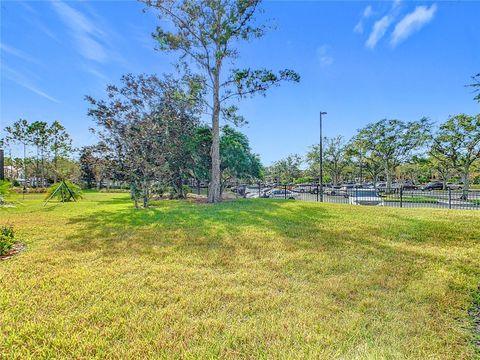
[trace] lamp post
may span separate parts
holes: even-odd
[[[323,202],[323,145],[322,124],[322,116],[327,114],[327,112],[324,112],[320,111],[320,115],[319,122],[320,131],[319,136],[320,134],[319,145],[320,166],[319,180],[320,186],[320,201]]]

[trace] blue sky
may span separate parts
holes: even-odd
[[[240,66],[295,69],[302,77],[301,84],[287,84],[271,90],[267,96],[242,101],[238,105],[249,123],[240,129],[249,136],[253,148],[267,165],[293,152],[304,154],[310,145],[318,142],[318,110],[328,111],[324,124],[325,136],[343,135],[347,139],[365,124],[387,117],[413,121],[425,116],[436,122],[443,121],[450,115],[462,112],[472,114],[479,113],[479,105],[472,100],[471,90],[465,87],[472,75],[480,72],[480,2],[414,2],[410,1],[376,2],[269,1],[262,4],[265,11],[261,18],[273,19],[277,29],[261,39],[241,46]],[[32,120],[61,121],[72,135],[76,146],[86,145],[97,140],[87,131],[94,123],[85,115],[88,107],[83,97],[87,94],[101,98],[106,83],[116,83],[123,73],[165,73],[171,71],[174,57],[154,51],[155,44],[150,35],[158,21],[152,13],[142,13],[143,5],[134,1],[58,2],[54,1],[1,1],[1,99],[0,124],[1,129],[19,118]]]

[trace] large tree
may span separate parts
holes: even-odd
[[[259,179],[262,174],[262,167],[258,155],[252,153],[248,139],[245,135],[229,126],[224,126],[222,130],[220,142],[221,171],[222,185],[222,193],[225,186],[225,183],[234,179],[250,180],[251,179]]]
[[[240,42],[261,37],[265,32],[265,26],[256,24],[255,17],[261,0],[142,0],[149,8],[154,8],[160,19],[170,20],[164,29],[159,26],[154,34],[161,50],[178,52],[183,69],[189,68],[187,64],[193,65],[193,70],[202,76],[204,89],[211,95],[210,101],[204,101],[205,108],[211,116],[212,141],[211,150],[211,177],[209,187],[208,202],[217,202],[221,200],[220,122],[220,117],[237,122],[244,120],[237,112],[237,107],[231,103],[232,100],[253,95],[257,93],[264,94],[269,87],[277,85],[284,80],[299,81],[299,75],[290,69],[282,70],[278,74],[266,69],[255,70],[235,68],[234,63],[239,55],[238,46]]]
[[[285,183],[291,183],[296,179],[302,176],[302,172],[301,167],[303,163],[302,157],[297,154],[290,154],[285,158],[274,162],[271,166],[267,168],[267,175],[271,178],[277,182],[278,181]]]
[[[263,173],[263,167],[257,154],[254,154],[251,149],[248,138],[242,133],[227,125],[221,128],[220,146],[222,193],[227,182],[234,180],[249,180],[262,178]],[[202,180],[208,180],[210,175],[209,171],[211,159],[208,150],[211,145],[212,138],[210,128],[203,126],[197,128],[194,135],[191,140],[193,147],[192,152],[192,156],[194,160],[192,171],[197,183]]]
[[[419,149],[425,144],[429,137],[430,125],[426,117],[418,121],[405,122],[398,120],[390,120],[384,119],[374,123],[370,124],[359,130],[353,141],[361,144],[366,153],[367,157],[381,161],[387,182],[387,189],[391,189],[392,178],[397,167],[411,157],[414,151]]]
[[[480,114],[472,116],[461,114],[449,118],[447,121],[441,124],[433,139],[430,155],[440,162],[441,162],[443,167],[456,170],[461,175],[464,185],[464,197],[466,197],[469,189],[469,179],[472,166],[480,162]]]

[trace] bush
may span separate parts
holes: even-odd
[[[14,244],[14,231],[12,226],[1,226],[0,229],[0,255],[4,255],[8,253],[12,248]]]
[[[62,182],[54,184],[47,189],[47,193],[45,199],[47,199],[61,186],[60,190],[56,192],[54,198],[60,201],[69,202],[75,200],[81,199],[82,195],[80,187],[70,182],[66,181],[65,184],[67,185],[68,189],[64,186],[62,186],[63,183]]]
[[[6,200],[5,201],[6,196],[10,193],[11,189],[11,185],[9,182],[5,181],[0,181],[0,205],[5,204]]]
[[[6,181],[0,180],[0,195],[4,196],[5,197],[9,192],[10,194],[11,184],[7,181]]]

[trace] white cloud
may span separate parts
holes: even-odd
[[[322,45],[316,49],[316,52],[317,58],[320,63],[320,65],[324,66],[328,66],[334,63],[334,58],[329,54],[330,50],[329,52],[330,47],[327,45]]]
[[[41,90],[35,85],[31,81],[28,77],[9,67],[4,64],[1,65],[2,71],[2,75],[21,86],[36,94],[49,100],[56,103],[60,103],[60,101]]]
[[[84,58],[102,63],[106,62],[108,58],[107,51],[107,46],[105,42],[107,36],[106,32],[96,25],[88,18],[84,14],[61,1],[52,1],[52,6],[61,19],[70,30],[76,42],[76,49]]]
[[[425,25],[430,22],[433,18],[436,12],[437,8],[436,4],[432,4],[430,7],[424,6],[417,6],[414,11],[408,14],[401,20],[397,23],[394,29],[391,40],[391,45],[394,46],[408,38],[409,36],[418,31]]]
[[[364,9],[363,16],[365,18],[369,18],[372,14],[373,16],[373,11],[371,6],[369,5]]]
[[[358,22],[355,26],[353,30],[358,33],[363,33],[364,29],[363,23],[364,21],[364,19],[366,19],[372,16],[373,14],[373,10],[371,6],[369,5],[367,6],[366,6],[362,14],[362,16]]]
[[[359,33],[363,33],[364,28],[363,27],[363,22],[361,19],[355,26],[353,30],[355,32]]]
[[[373,49],[381,38],[384,36],[388,28],[392,23],[394,18],[390,15],[385,15],[385,16],[380,19],[381,20],[376,21],[373,27],[373,29],[368,38],[365,44],[366,47],[371,48]]]

